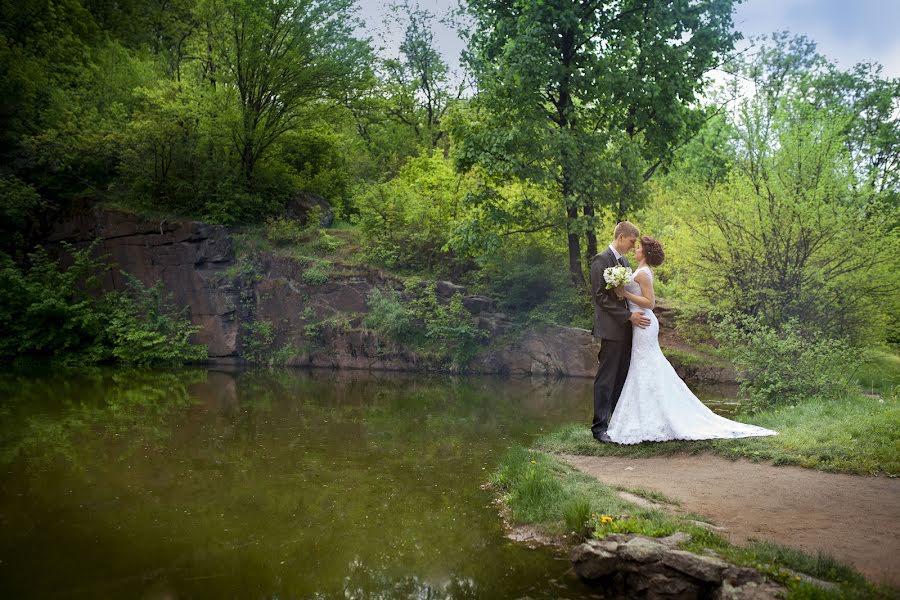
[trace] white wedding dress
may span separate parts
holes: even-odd
[[[640,308],[629,300],[630,311],[642,311],[652,321],[647,328],[633,327],[631,361],[626,380],[608,427],[607,433],[611,441],[622,444],[635,444],[646,441],[696,440],[778,435],[775,431],[729,420],[715,414],[698,399],[681,379],[661,351],[658,340],[659,324],[652,310]],[[635,281],[624,286],[627,291],[641,296],[640,285]],[[652,281],[653,273],[648,267],[641,267],[634,272],[646,271]]]

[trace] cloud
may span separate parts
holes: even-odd
[[[860,62],[876,61],[883,66],[885,76],[900,77],[900,58],[897,53],[900,39],[896,32],[896,23],[900,21],[900,3],[895,0],[857,0],[852,3],[845,0],[749,0],[737,6],[735,14],[735,26],[746,38],[786,30],[798,35],[804,35],[816,42],[818,51],[845,70]]]
[[[786,30],[792,33],[805,35],[817,43],[819,52],[838,64],[841,68],[848,69],[859,62],[872,61],[880,63],[884,68],[883,74],[888,77],[900,77],[900,37],[897,33],[897,25],[900,21],[900,0],[745,0],[735,8],[735,26],[746,38]],[[384,36],[379,30],[391,0],[358,0],[361,15],[367,22],[366,32],[374,38],[375,44],[386,48],[386,54],[395,55],[399,41],[397,34]],[[463,44],[451,27],[435,22],[435,42],[447,62],[456,67]],[[456,6],[458,0],[420,0],[419,5],[435,14],[439,18]]]

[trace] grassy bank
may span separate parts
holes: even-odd
[[[753,543],[742,547],[733,545],[721,536],[690,522],[694,515],[676,516],[660,510],[643,508],[622,500],[614,489],[578,472],[554,457],[542,452],[516,447],[509,451],[492,477],[491,484],[501,497],[513,524],[536,526],[552,537],[569,532],[591,537],[602,537],[609,533],[632,533],[660,537],[681,531],[691,534],[691,540],[682,547],[692,552],[713,551],[724,559],[737,565],[753,567],[787,587],[791,598],[896,598],[897,590],[871,584],[852,568],[824,555],[813,556],[772,543]],[[798,578],[791,570],[839,585],[837,591],[826,591]]]
[[[738,416],[735,420],[748,422],[778,431],[779,436],[730,440],[651,442],[630,446],[597,443],[592,437],[588,428],[582,425],[573,425],[543,436],[535,443],[538,448],[551,452],[603,456],[643,457],[685,453],[709,452],[728,457],[767,461],[781,465],[795,465],[827,471],[860,474],[900,474],[900,399],[895,396],[878,398],[857,396],[835,401],[813,400],[793,406],[788,406],[761,412],[751,416]]]

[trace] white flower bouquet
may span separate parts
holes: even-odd
[[[632,282],[632,269],[624,266],[620,265],[606,268],[603,273],[604,280],[606,281],[606,289],[612,289],[626,284]]]

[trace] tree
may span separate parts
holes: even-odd
[[[629,208],[620,196],[637,196],[640,186],[702,122],[703,115],[691,109],[706,73],[733,45],[738,36],[731,29],[732,0],[678,0],[666,3],[638,0],[615,3],[563,0],[521,3],[507,0],[471,0],[469,8],[474,24],[466,57],[477,79],[478,94],[474,102],[480,116],[470,122],[475,126],[455,131],[462,143],[460,161],[463,167],[478,163],[499,177],[516,177],[553,186],[566,213],[569,267],[573,282],[584,285],[579,236],[585,235],[588,255],[596,254],[595,211],[603,205],[612,206],[619,217]]]
[[[417,137],[421,139],[432,149],[437,147],[445,133],[441,125],[444,116],[452,101],[460,98],[465,88],[464,80],[454,84],[451,80],[448,66],[434,46],[432,26],[434,15],[405,0],[403,4],[393,4],[391,8],[394,19],[405,28],[399,50],[401,57],[384,61],[388,111],[390,115],[414,130]]]
[[[364,42],[353,38],[352,0],[231,0],[226,6],[223,17],[217,24],[221,67],[225,69],[228,84],[237,92],[238,116],[231,129],[232,142],[238,154],[245,183],[252,184],[256,164],[270,146],[282,135],[297,125],[303,109],[322,101],[339,98],[361,80],[361,74],[371,63],[369,46]]]
[[[891,82],[869,81],[863,88],[879,100],[876,110],[857,96],[859,67],[844,75],[817,53],[809,40],[777,35],[744,64],[736,76],[755,85],[753,91],[739,100],[724,121],[717,119],[709,123],[701,137],[719,136],[721,149],[710,156],[691,145],[680,154],[677,169],[666,186],[680,197],[671,212],[684,236],[676,264],[692,256],[689,285],[702,297],[703,303],[753,317],[765,327],[781,327],[792,321],[805,330],[818,330],[832,337],[862,338],[882,336],[896,315],[898,282],[891,268],[900,245],[896,231],[897,209],[884,199],[892,193],[883,175],[891,144],[884,144],[896,120],[889,110],[881,110],[882,92]],[[883,133],[870,142],[857,139],[859,129]]]

